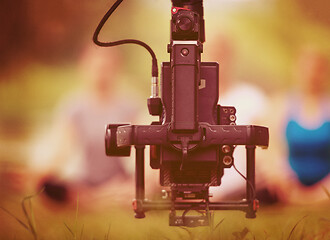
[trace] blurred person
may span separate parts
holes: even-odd
[[[233,41],[228,37],[222,35],[218,35],[215,40],[211,41],[213,46],[213,51],[210,57],[212,60],[216,60],[219,64],[219,104],[223,106],[234,106],[236,109],[236,124],[240,125],[263,124],[263,123],[259,121],[263,116],[268,104],[268,100],[263,90],[257,86],[243,81],[245,80],[236,79],[233,75],[235,64],[236,50]],[[211,189],[215,199],[230,199],[244,197],[246,182],[232,167],[225,169],[220,187]],[[245,175],[246,169],[246,151],[244,146],[237,146],[234,151],[234,163],[238,170]],[[255,175],[258,177],[259,172]],[[257,155],[260,150],[257,150]],[[258,163],[256,165],[258,168]]]
[[[272,129],[274,137],[272,141],[274,150],[271,155],[273,164],[270,164],[268,172],[273,172],[269,177],[269,182],[273,187],[280,197],[282,201],[290,203],[315,203],[328,198],[330,185],[330,99],[327,85],[329,76],[329,63],[326,57],[321,52],[312,46],[305,46],[300,53],[294,71],[295,84],[292,92],[287,96],[282,96],[278,97],[272,109],[276,111],[277,115],[273,118]]]
[[[81,202],[96,204],[96,200],[112,202],[118,202],[128,197],[133,198],[134,189],[132,169],[127,164],[134,165],[134,161],[130,159],[106,156],[104,143],[105,125],[111,123],[130,122],[137,118],[139,107],[137,96],[128,91],[129,95],[119,88],[120,74],[122,63],[121,54],[117,48],[101,48],[94,46],[90,46],[83,53],[80,64],[81,77],[83,81],[83,88],[72,96],[61,103],[57,111],[53,127],[43,144],[48,146],[39,145],[33,159],[33,166],[43,170],[45,176],[41,183],[44,188],[45,195],[58,202],[74,201],[78,194]]]

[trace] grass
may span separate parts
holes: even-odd
[[[37,234],[35,218],[34,214],[34,210],[33,208],[31,199],[37,196],[41,193],[42,193],[43,189],[42,190],[35,194],[27,196],[22,199],[21,204],[22,211],[24,215],[25,221],[28,223],[24,223],[24,221],[15,216],[15,215],[5,208],[4,207],[0,207],[1,209],[16,220],[18,224],[19,224],[30,233],[33,237],[33,239],[38,240],[38,234]],[[26,202],[28,202],[28,207],[27,209]]]
[[[79,196],[75,205],[67,208],[48,209],[37,195],[31,195],[22,199],[20,207],[22,211],[18,211],[19,205],[12,201],[4,204],[8,205],[0,208],[4,211],[0,211],[0,239],[17,239],[50,240],[55,239],[82,240],[93,239],[97,240],[124,239],[171,239],[194,240],[202,239],[211,240],[219,239],[240,240],[251,240],[255,239],[270,240],[293,240],[300,239],[323,240],[330,239],[330,213],[329,202],[320,203],[316,206],[274,206],[261,208],[256,219],[245,219],[244,213],[236,211],[217,211],[214,215],[214,227],[182,228],[168,226],[168,211],[158,211],[148,212],[145,219],[135,219],[131,210],[118,205],[109,206],[109,208],[90,211],[79,207]]]

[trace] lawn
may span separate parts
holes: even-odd
[[[235,240],[242,239],[265,239],[269,240],[296,239],[326,240],[330,239],[330,202],[322,202],[317,205],[299,206],[285,206],[281,205],[263,206],[258,212],[256,219],[246,219],[244,213],[236,211],[214,211],[214,227],[181,228],[168,226],[168,211],[158,211],[148,212],[145,219],[135,219],[133,212],[129,209],[128,204],[114,205],[108,204],[106,208],[91,207],[83,208],[75,203],[69,206],[51,206],[43,202],[41,196],[35,196],[31,198],[25,197],[23,209],[22,201],[23,197],[13,196],[8,200],[2,202],[0,213],[0,239],[43,239],[47,240],[56,239],[72,239],[76,240],[91,239],[194,239],[231,239]]]

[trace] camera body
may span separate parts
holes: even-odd
[[[170,226],[187,226],[192,227],[210,225],[210,210],[241,210],[246,212],[246,217],[253,218],[258,207],[258,202],[255,198],[255,150],[256,146],[268,147],[268,128],[252,125],[236,125],[236,108],[231,106],[222,106],[218,105],[219,91],[219,65],[215,62],[201,62],[201,56],[205,39],[204,30],[203,7],[202,0],[172,0],[171,40],[168,49],[171,61],[162,63],[161,82],[161,97],[158,96],[158,85],[156,77],[152,79],[152,95],[148,100],[149,113],[154,116],[158,116],[158,120],[149,125],[109,124],[106,129],[105,144],[107,156],[130,156],[130,146],[134,145],[136,150],[136,198],[133,203],[136,218],[144,218],[146,211],[158,209],[170,209]],[[209,202],[209,186],[220,186],[224,168],[231,168],[234,162],[233,152],[236,145],[245,145],[247,153],[246,200],[231,202]],[[160,170],[160,184],[171,189],[165,193],[167,198],[162,201],[149,201],[145,199],[144,178],[144,151],[145,145],[150,145],[150,164],[151,168]],[[192,210],[203,211],[202,215],[193,216],[186,213]],[[184,210],[182,216],[176,216],[176,210]]]

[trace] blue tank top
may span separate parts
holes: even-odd
[[[297,175],[301,183],[307,186],[310,186],[317,183],[328,175],[330,171],[330,121],[328,120],[324,121],[322,125],[314,129],[307,129],[300,125],[296,119],[298,114],[297,113],[297,107],[300,104],[294,104],[296,108],[295,113],[296,117],[291,113],[290,119],[287,124],[286,129],[286,137],[289,153],[289,162],[291,167]],[[325,105],[323,111],[324,115],[328,115],[327,109],[329,109],[325,101]],[[326,117],[325,119],[330,119]]]

